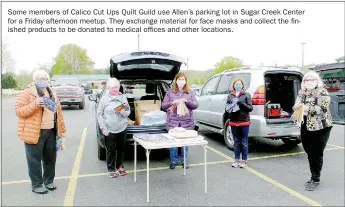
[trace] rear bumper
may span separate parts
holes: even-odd
[[[250,125],[250,129],[249,136],[252,137],[257,137],[275,139],[283,138],[288,137],[300,137],[300,130],[296,124],[292,123],[271,124],[267,124],[266,119],[262,116],[251,116],[251,120],[252,124]]]
[[[76,105],[82,103],[84,99],[84,97],[58,97],[61,105]]]

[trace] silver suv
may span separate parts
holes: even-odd
[[[247,92],[251,94],[253,105],[253,110],[250,114],[251,122],[249,137],[253,137],[273,139],[280,139],[287,144],[297,144],[301,143],[300,136],[300,132],[298,128],[291,119],[292,110],[303,76],[302,72],[297,69],[289,69],[273,67],[241,67],[243,68],[232,69],[213,76],[208,80],[201,90],[197,97],[199,103],[199,107],[195,112],[195,116],[199,127],[219,133],[223,135],[225,142],[229,149],[233,150],[234,141],[230,130],[228,116],[225,107],[228,94],[232,92],[231,86],[234,80],[241,78],[244,82]],[[272,117],[268,115],[266,111],[268,104],[280,104],[281,111],[284,112],[278,117]]]

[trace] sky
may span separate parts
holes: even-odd
[[[239,24],[226,26],[232,28],[233,33],[140,33],[140,50],[160,51],[177,55],[188,59],[188,69],[200,70],[213,69],[216,63],[224,56],[232,56],[240,58],[246,65],[271,64],[286,65],[284,64],[301,65],[302,61],[302,42],[306,43],[304,47],[304,64],[332,63],[337,58],[344,56],[344,2],[254,2],[224,2],[202,3],[184,2],[180,3],[146,2],[135,3],[105,2],[19,2],[2,2],[2,37],[8,42],[10,51],[16,63],[16,70],[26,70],[31,71],[40,64],[52,64],[61,46],[65,44],[74,43],[86,49],[90,58],[95,62],[95,68],[104,68],[108,67],[111,56],[126,52],[136,51],[138,47],[138,33],[8,33],[8,26],[8,18],[24,18],[7,14],[9,9],[15,10],[32,9],[40,10],[45,9],[55,10],[74,9],[97,9],[101,10],[111,9],[115,10],[130,9],[184,9],[201,10],[210,9],[217,10],[228,9],[247,10],[276,9],[305,10],[304,15],[298,16],[279,16],[261,15],[253,17],[258,19],[267,18],[298,18],[301,22],[300,24],[270,25]],[[196,17],[187,16],[174,16],[174,18],[220,18],[224,19],[229,18],[252,18],[248,16],[226,16],[218,17],[213,15]],[[155,16],[113,16],[113,18],[162,18]],[[80,15],[64,17],[60,16],[57,18],[86,18]],[[106,16],[88,16],[88,18],[109,18]],[[214,27],[218,25],[204,25],[204,27]],[[48,18],[39,15],[35,18]],[[78,27],[87,25],[78,25]]]

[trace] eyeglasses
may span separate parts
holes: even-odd
[[[304,82],[312,82],[316,81],[316,79],[305,79]]]

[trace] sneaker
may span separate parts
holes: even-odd
[[[236,168],[239,167],[239,163],[240,165],[239,161],[236,161],[232,163],[232,167]]]
[[[187,163],[186,165],[186,169],[190,168],[189,167]],[[184,163],[182,163],[182,168],[184,168]]]
[[[242,161],[239,165],[240,168],[244,168],[247,167],[247,161]]]
[[[117,169],[119,170],[117,171],[120,176],[122,176],[127,175],[127,171],[126,173],[125,169],[123,165],[119,165],[121,166]]]
[[[50,184],[45,185],[45,186],[48,190],[53,191],[57,189],[57,187],[52,183]]]
[[[32,192],[39,194],[44,194],[48,193],[48,189],[46,187],[42,186],[43,187],[39,187],[31,190],[33,191]]]
[[[108,172],[110,178],[116,178],[118,176],[116,172],[114,171],[110,171],[112,172]]]
[[[307,181],[306,188],[307,191],[312,191],[316,190],[319,186],[319,182],[312,180],[308,183]]]
[[[171,163],[170,166],[171,171],[172,170],[175,169],[176,164]]]

